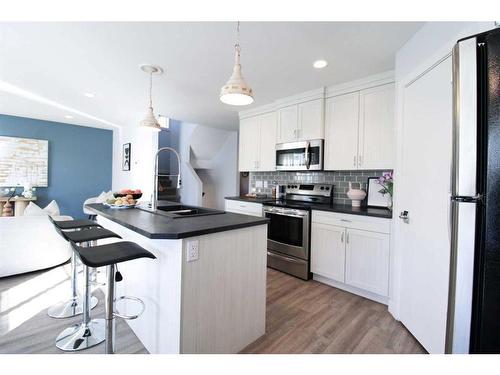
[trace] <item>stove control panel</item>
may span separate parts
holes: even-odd
[[[293,194],[314,196],[318,196],[329,197],[333,195],[333,185],[329,184],[304,184],[294,183],[286,185],[286,194]]]

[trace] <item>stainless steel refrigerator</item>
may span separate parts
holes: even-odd
[[[446,348],[447,353],[500,353],[500,28],[458,41],[453,51],[453,69],[454,103],[452,187],[450,217],[452,223],[450,283]]]

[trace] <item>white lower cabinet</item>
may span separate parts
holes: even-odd
[[[312,219],[311,242],[311,272],[315,275],[315,279],[386,304],[389,293],[390,236],[390,219],[316,211],[313,210]]]
[[[345,228],[337,226],[318,223],[313,223],[311,241],[311,247],[312,251],[311,260],[311,272],[317,274],[330,278],[337,281],[344,282],[345,268]]]
[[[346,229],[345,283],[380,295],[388,296],[389,268],[389,235],[384,233],[379,233],[353,229]]]

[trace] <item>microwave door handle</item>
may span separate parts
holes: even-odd
[[[310,145],[309,141],[306,142],[305,155],[305,164],[307,169],[310,169],[310,157],[309,153]]]

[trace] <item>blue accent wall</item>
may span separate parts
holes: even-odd
[[[111,191],[112,179],[112,167],[113,131],[94,128],[6,115],[0,115],[0,136],[6,136],[49,140],[49,153],[48,176],[48,188],[37,187],[37,204],[43,208],[52,200],[57,200],[62,215],[69,215],[75,218],[83,218],[82,205],[85,199],[98,195],[103,191]],[[22,193],[22,188],[18,188],[18,194]]]

